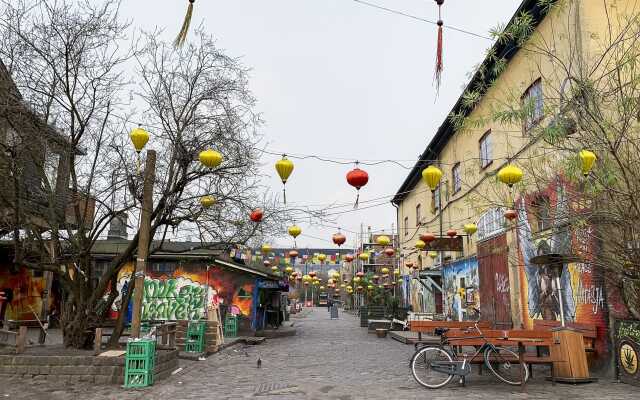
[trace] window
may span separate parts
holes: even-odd
[[[405,217],[404,220],[404,235],[407,236],[409,232],[409,226],[408,217]]]
[[[440,210],[440,197],[441,185],[439,185],[435,190],[432,195],[433,208],[434,212],[434,213]]]
[[[478,229],[476,237],[479,242],[501,234],[505,230],[504,223],[505,220],[504,215],[504,208],[494,208],[489,210],[481,216],[477,223]]]
[[[151,262],[150,265],[150,271],[154,273],[161,274],[171,275],[176,270],[177,264],[176,262]]]
[[[539,122],[543,117],[543,101],[542,84],[541,79],[538,79],[526,90],[522,97],[522,106],[526,113],[527,114],[524,122],[524,131],[527,132]]]
[[[453,167],[452,170],[453,188],[453,192],[454,194],[461,190],[462,182],[461,178],[460,163],[456,163]]]
[[[549,229],[551,227],[550,212],[550,201],[548,196],[542,195],[534,200],[533,204],[533,208],[535,215],[536,230],[539,232]]]
[[[55,190],[57,179],[58,171],[58,167],[60,160],[60,155],[56,153],[51,152],[47,152],[45,157],[44,168],[44,173],[47,179],[49,184],[52,191],[56,191]]]
[[[421,220],[421,204],[418,204],[416,207],[416,226],[420,226]]]
[[[491,129],[482,136],[479,143],[480,145],[480,154],[481,168],[485,168],[492,163],[492,150]]]

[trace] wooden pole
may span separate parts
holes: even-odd
[[[140,332],[142,304],[144,289],[144,281],[147,259],[149,251],[151,223],[151,216],[153,208],[153,188],[155,177],[156,151],[152,150],[148,150],[145,166],[144,175],[143,197],[140,222],[138,248],[135,271],[135,279],[134,296],[131,337],[136,338],[140,338]]]
[[[53,272],[49,271],[44,271],[45,287],[42,294],[42,302],[41,307],[40,314],[39,318],[44,327],[48,329],[48,321],[49,301],[51,293],[52,288],[53,276]],[[52,239],[50,242],[50,256],[52,263],[56,263],[55,244]],[[46,340],[47,332],[45,329],[41,329],[39,333],[39,338],[38,340],[39,344],[44,344]]]

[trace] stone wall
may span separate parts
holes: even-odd
[[[18,378],[40,380],[53,380],[59,382],[86,382],[98,384],[124,384],[124,370],[125,360],[124,356],[116,357],[101,357],[89,355],[83,356],[48,356],[26,355],[0,355],[0,377]],[[178,366],[178,350],[165,351],[160,349],[156,354],[155,381],[167,378]]]

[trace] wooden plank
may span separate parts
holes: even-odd
[[[20,326],[19,331],[16,342],[16,354],[20,354],[24,353],[26,346],[28,327],[23,325],[24,326]]]

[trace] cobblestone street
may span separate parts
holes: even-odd
[[[443,389],[432,391],[419,387],[411,376],[408,363],[414,348],[389,339],[379,339],[359,326],[357,318],[341,312],[339,320],[330,320],[326,309],[315,309],[304,313],[302,317],[292,319],[298,331],[297,336],[270,340],[259,346],[233,346],[200,362],[181,362],[182,371],[150,388],[139,390],[126,390],[116,386],[89,386],[79,383],[67,385],[48,381],[0,381],[0,396],[12,399],[236,399],[248,398],[269,399],[329,399],[344,400],[367,399],[445,399],[454,398],[487,399],[517,398],[524,399],[640,399],[637,388],[603,379],[596,383],[579,386],[558,384],[554,387],[542,379],[540,372],[528,387],[528,394],[521,394],[519,389],[502,384],[492,377],[473,375],[468,379],[466,388],[453,383]],[[258,357],[262,360],[261,369],[256,366]]]

